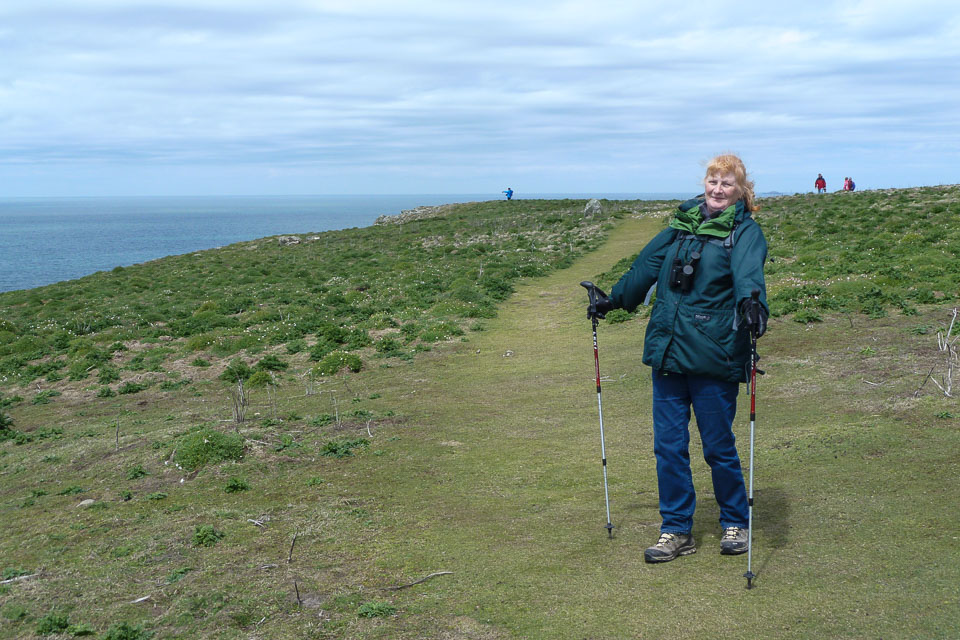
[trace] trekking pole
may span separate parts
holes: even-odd
[[[600,375],[598,352],[597,327],[598,322],[596,317],[591,315],[593,338],[593,347],[595,359],[596,385],[600,426],[601,446],[601,454],[604,488],[607,521],[606,528],[608,532],[608,537],[612,539],[612,532],[613,526],[611,522],[607,474],[607,462],[605,452],[605,443],[602,406],[602,399]],[[591,309],[595,308],[597,297],[596,288],[594,284],[588,281],[584,281],[579,284],[587,289]]]
[[[747,581],[746,589],[752,589],[752,580],[756,577],[752,571],[752,544],[753,522],[754,488],[754,445],[756,410],[755,400],[756,396],[757,355],[757,328],[754,324],[750,329],[751,339],[751,365],[750,388],[750,440],[749,473],[748,514],[748,564],[747,571],[744,575]],[[752,299],[759,301],[759,289],[754,289],[751,293]]]

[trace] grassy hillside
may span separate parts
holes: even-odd
[[[185,352],[198,354],[201,362],[240,354],[248,359],[281,348],[292,355],[311,347],[311,360],[318,361],[332,351],[353,352],[369,346],[381,331],[399,335],[376,345],[379,351],[408,356],[414,348],[470,329],[472,319],[493,317],[496,304],[510,294],[517,278],[540,275],[570,263],[579,254],[598,245],[612,218],[630,210],[611,204],[607,214],[584,219],[582,201],[539,201],[517,206],[505,201],[436,208],[435,216],[409,222],[297,236],[297,244],[282,244],[283,237],[236,244],[215,250],[177,256],[36,289],[0,294],[0,383],[24,385],[44,377],[48,383],[97,379],[103,385],[125,381],[123,370],[158,372],[150,381],[169,380],[168,363]],[[201,364],[178,372],[203,377]],[[139,358],[133,363],[118,357],[124,351]],[[153,347],[137,350],[133,344]]]
[[[159,261],[26,292],[2,293],[5,441],[0,442],[0,511],[7,526],[0,553],[6,583],[0,586],[0,637],[30,637],[45,631],[113,637],[406,638],[714,637],[718,631],[758,637],[953,637],[960,608],[960,521],[955,508],[959,407],[925,378],[944,379],[944,362],[935,333],[946,330],[958,293],[949,234],[960,188],[771,198],[759,216],[775,259],[768,270],[774,319],[760,346],[767,375],[759,382],[755,590],[744,590],[745,559],[721,557],[708,469],[694,454],[699,553],[664,566],[644,566],[641,549],[655,541],[658,521],[649,411],[649,372],[639,364],[644,314],[599,328],[615,539],[606,539],[590,334],[579,281],[609,272],[664,226],[665,203],[609,203],[600,219],[583,220],[581,202],[484,203],[452,207],[435,219],[326,234],[286,247],[271,239]],[[322,368],[330,353],[360,358],[360,370]],[[236,422],[237,378],[244,378],[245,420]],[[746,443],[744,409],[736,433]]]

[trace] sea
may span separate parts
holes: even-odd
[[[394,215],[419,206],[498,199],[496,194],[408,194],[402,195],[244,196],[46,197],[0,198],[0,292],[33,288],[113,268],[274,235],[312,233],[372,225],[380,215]],[[585,194],[545,194],[515,195],[514,200],[537,198],[680,199],[690,194],[647,193]]]

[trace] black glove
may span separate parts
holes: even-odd
[[[601,289],[595,288],[594,290],[596,297],[588,307],[587,314],[587,319],[604,319],[606,313],[614,309],[614,304]]]
[[[756,335],[757,339],[765,333],[767,327],[768,313],[758,299],[752,297],[744,299],[740,306],[740,311],[744,324],[751,333]]]

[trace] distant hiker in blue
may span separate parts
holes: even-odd
[[[748,380],[751,357],[751,331],[761,336],[766,329],[767,309],[763,268],[768,248],[760,226],[751,217],[755,210],[753,182],[749,180],[741,159],[734,155],[718,155],[707,165],[703,194],[680,205],[669,225],[648,243],[607,297],[598,291],[599,299],[588,310],[588,316],[600,318],[617,307],[633,312],[655,285],[656,297],[647,326],[642,361],[652,368],[653,447],[656,460],[661,523],[659,540],[644,552],[646,562],[665,562],[697,551],[692,530],[696,500],[689,453],[691,407],[696,419],[705,460],[709,463],[722,532],[719,553],[733,556],[748,551],[748,499],[732,426],[736,411],[739,384]]]
[[[514,192],[513,192],[512,188],[508,187],[508,189],[504,191],[501,192],[505,194],[507,200],[511,200]]]

